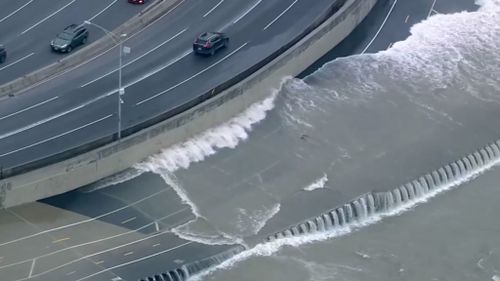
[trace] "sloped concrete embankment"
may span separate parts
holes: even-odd
[[[0,207],[5,208],[37,200],[66,192],[118,173],[126,169],[163,149],[228,120],[254,103],[267,97],[271,90],[279,87],[283,77],[297,75],[344,39],[366,16],[377,0],[347,0],[333,15],[329,15],[324,21],[315,23],[316,27],[301,38],[286,50],[279,50],[280,54],[265,65],[230,87],[176,115],[131,135],[123,139],[71,158],[11,177],[0,180]]]

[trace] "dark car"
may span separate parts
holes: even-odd
[[[129,3],[136,4],[144,4],[145,2],[145,0],[128,0]]]
[[[86,43],[89,35],[88,30],[82,25],[72,24],[65,28],[62,32],[58,34],[54,40],[52,40],[50,44],[53,51],[69,53],[76,47]]]
[[[6,58],[7,54],[5,49],[3,45],[0,45],[0,64],[5,62],[6,60]]]
[[[214,55],[216,51],[227,46],[230,39],[223,33],[219,32],[206,32],[199,35],[195,40],[193,44],[193,52],[196,54],[205,54]]]

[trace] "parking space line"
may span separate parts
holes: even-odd
[[[249,42],[246,42],[235,50],[230,53],[215,63],[197,73],[190,77],[165,90],[147,98],[140,101],[136,103],[136,107],[142,104],[158,97],[180,86],[193,79],[219,64],[228,58],[233,55],[246,46]]]
[[[222,0],[219,2],[211,9],[206,13],[202,16],[205,17],[209,15],[211,13],[219,6],[225,1],[223,0]]]
[[[72,0],[72,1],[68,3],[48,16],[36,23],[32,26],[20,33],[23,34],[31,30],[47,20],[53,16],[69,6],[75,2],[77,0]]]
[[[31,53],[19,59],[4,66],[0,68],[0,71],[5,69],[22,61],[30,57],[36,53]]]
[[[271,26],[273,24],[280,18],[289,10],[299,1],[297,0],[296,0],[283,11],[274,19],[267,25],[262,29],[265,30]]]

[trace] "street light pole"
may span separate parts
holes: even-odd
[[[84,23],[85,24],[94,26],[100,29],[111,38],[119,45],[119,59],[118,78],[117,105],[118,110],[117,117],[118,118],[117,139],[120,140],[121,138],[121,134],[122,128],[121,130],[122,116],[122,104],[123,102],[122,97],[125,93],[125,89],[122,86],[122,77],[123,55],[123,38],[127,36],[127,34],[122,34],[118,37],[112,32],[103,27],[88,20],[85,20]]]

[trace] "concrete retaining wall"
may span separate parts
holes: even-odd
[[[268,96],[272,88],[278,88],[283,77],[288,76],[294,76],[298,74],[340,42],[364,19],[377,0],[348,0],[344,6],[339,11],[292,47],[261,69],[222,93],[178,115],[116,142],[58,163],[0,181],[0,207],[5,208],[37,200],[66,192],[120,172],[143,160],[148,156],[158,153],[161,149],[182,141],[209,128],[213,127],[229,119],[244,110],[252,104]]]

